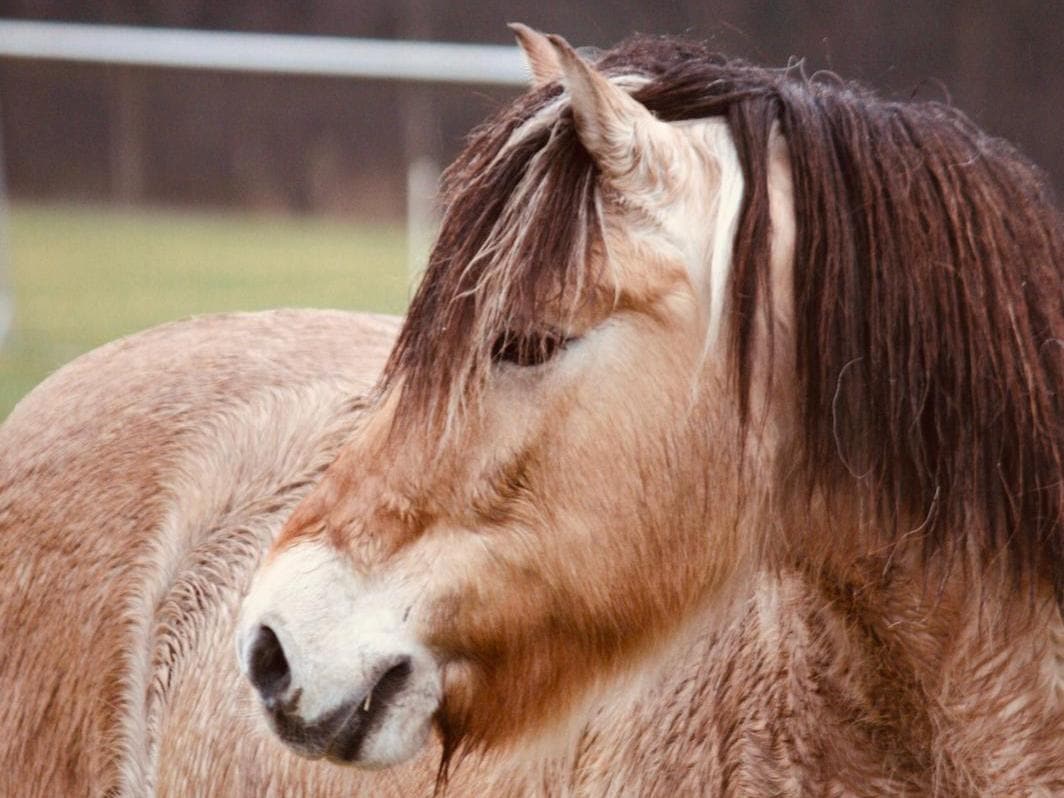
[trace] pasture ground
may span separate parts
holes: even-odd
[[[0,352],[0,420],[4,419],[18,400],[49,373],[80,354],[103,343],[162,322],[202,313],[280,307],[322,307],[402,313],[410,294],[405,257],[405,237],[401,225],[378,226],[329,220],[200,212],[122,210],[77,206],[41,206],[18,204],[9,217],[9,269],[15,300],[15,326]]]

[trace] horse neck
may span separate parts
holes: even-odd
[[[833,558],[824,555],[824,543],[808,535],[804,557],[795,546],[789,560],[765,561],[730,606],[705,606],[658,660],[637,671],[630,682],[608,682],[575,736],[562,735],[568,752],[540,759],[535,747],[495,770],[460,769],[453,794],[612,794],[621,783],[627,792],[649,795],[888,794],[893,795],[1064,794],[1064,769],[1057,750],[1064,735],[1064,630],[1055,606],[1033,603],[1007,580],[987,580],[972,592],[957,568],[937,582],[935,566],[916,557],[844,557],[836,545]]]
[[[954,553],[923,556],[919,544],[869,545],[867,533],[848,534],[836,516],[795,540],[805,541],[791,550],[785,567],[797,573],[813,603],[803,609],[836,637],[840,659],[847,661],[884,738],[902,751],[915,771],[929,773],[928,791],[938,793],[980,793],[1012,784],[1018,790],[1037,783],[1064,787],[1064,768],[1059,759],[1059,741],[1064,733],[1064,624],[1048,586],[1018,580],[1001,562],[991,562],[961,545]]]

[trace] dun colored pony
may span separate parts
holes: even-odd
[[[1,777],[5,794],[409,795],[1064,795],[1064,229],[1039,173],[1014,151],[942,105],[885,103],[857,87],[720,59],[689,43],[637,38],[588,62],[561,39],[514,26],[534,72],[534,89],[477,132],[445,178],[446,216],[424,280],[394,343],[389,322],[323,313],[203,319],[147,333],[88,355],[43,384],[0,430]]]

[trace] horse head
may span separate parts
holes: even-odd
[[[722,60],[690,45],[641,38],[588,62],[561,38],[514,27],[534,73],[533,89],[477,132],[444,179],[445,214],[439,239],[371,405],[350,441],[274,542],[243,606],[237,645],[241,662],[280,737],[303,753],[370,767],[412,758],[436,726],[445,752],[488,749],[561,727],[616,677],[665,648],[685,624],[722,614],[757,569],[788,563],[831,575],[851,592],[900,563],[973,552],[975,563],[1005,562],[1058,596],[1064,592],[1062,504],[1062,239],[1059,219],[1031,166],[949,108],[884,102],[859,88]]]
[[[538,101],[475,140],[450,173],[450,211],[378,396],[358,432],[278,538],[244,605],[239,649],[242,661],[281,737],[304,752],[371,766],[399,762],[419,750],[435,718],[450,745],[490,746],[556,722],[576,707],[587,690],[647,651],[744,572],[755,537],[737,510],[753,486],[743,483],[737,402],[730,398],[720,319],[744,179],[724,120],[662,122],[628,94],[647,80],[636,73],[606,77],[560,39],[516,28],[540,84]],[[594,164],[578,173],[566,160]]]

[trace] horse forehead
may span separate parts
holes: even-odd
[[[642,245],[636,249],[659,250],[663,247],[677,254],[684,274],[697,294],[708,301],[708,317],[715,330],[723,317],[727,282],[732,266],[732,255],[745,187],[744,177],[730,127],[722,116],[671,122],[681,134],[676,146],[656,150],[650,156],[669,160],[661,172],[668,176],[669,183],[643,197],[622,198],[642,210],[645,223],[626,224],[630,219],[618,219],[619,224],[627,236]],[[654,270],[659,276],[672,276],[659,268]]]

